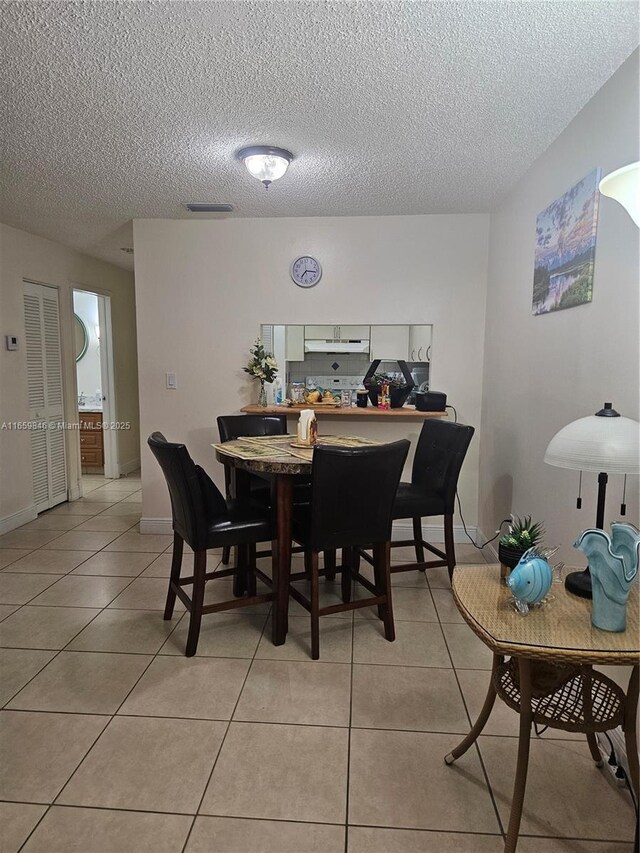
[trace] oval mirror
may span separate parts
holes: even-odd
[[[88,332],[84,321],[76,314],[74,314],[74,329],[75,351],[75,359],[77,363],[85,354],[87,350],[89,342]]]

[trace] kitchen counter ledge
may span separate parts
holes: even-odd
[[[406,405],[397,409],[381,409],[371,406],[365,408],[353,407],[315,407],[311,405],[290,407],[278,405],[272,405],[264,407],[256,405],[242,407],[241,412],[249,414],[284,414],[292,416],[296,415],[305,408],[311,409],[316,413],[316,417],[338,417],[394,419],[416,419],[420,420],[435,417],[439,418],[447,417],[447,412],[427,412],[417,411],[415,407]]]

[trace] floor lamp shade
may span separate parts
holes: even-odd
[[[599,187],[601,193],[618,201],[627,211],[637,226],[640,227],[640,162],[634,162],[611,173],[601,180]]]

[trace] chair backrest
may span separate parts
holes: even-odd
[[[255,436],[282,435],[287,433],[287,418],[285,414],[276,415],[235,415],[219,416],[217,419],[220,441],[225,442],[243,436]]]
[[[420,487],[442,506],[442,514],[453,514],[455,497],[459,475],[466,453],[475,430],[470,426],[433,419],[424,421],[417,445],[412,470],[412,483]]]
[[[361,448],[317,447],[313,454],[310,547],[315,551],[385,542],[391,539],[392,509],[398,485],[410,445],[407,439],[388,444]]]
[[[223,514],[228,509],[223,496],[202,468],[194,463],[184,444],[168,442],[162,433],[154,432],[148,439],[148,445],[161,466],[170,494],[174,529],[195,552],[205,547],[208,523],[212,516]]]
[[[236,415],[218,416],[217,421],[220,439],[222,443],[244,436],[283,435],[287,433],[287,418],[285,414],[275,415]],[[225,464],[224,469],[225,485],[227,497],[231,497],[231,471],[230,466]]]

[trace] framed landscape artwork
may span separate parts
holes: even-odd
[[[599,195],[598,187],[601,174],[600,168],[596,168],[538,215],[536,223],[536,246],[533,290],[532,313],[538,315],[577,306],[592,301],[592,295]]]

